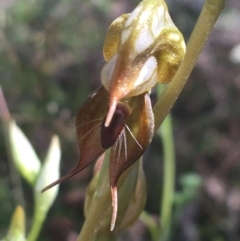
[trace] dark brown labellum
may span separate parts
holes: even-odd
[[[111,147],[116,141],[119,136],[122,132],[124,128],[126,119],[131,113],[131,108],[126,104],[119,102],[117,106],[109,126],[106,127],[104,124],[105,122],[105,120],[103,121],[101,131],[101,144],[103,149],[107,149]]]

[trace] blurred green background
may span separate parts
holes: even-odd
[[[52,135],[56,133],[60,136],[62,152],[61,169],[62,175],[75,166],[79,156],[74,123],[74,119],[85,98],[100,85],[100,72],[103,65],[102,47],[107,28],[114,19],[123,13],[130,12],[138,4],[139,0],[93,0],[89,1],[79,0],[0,0],[0,82],[11,113],[30,140],[39,155],[43,160]],[[177,174],[176,181],[176,199],[171,240],[184,241],[240,241],[240,60],[240,0],[229,0],[191,76],[184,90],[172,111],[174,123],[174,135],[176,147]],[[84,220],[83,207],[85,191],[92,174],[92,165],[78,175],[61,184],[59,195],[50,212],[39,239],[43,241],[74,241]],[[4,141],[2,128],[0,128],[0,239],[6,234],[13,210],[19,202],[25,206],[29,224],[31,223],[32,205],[32,193],[27,184],[16,176],[10,164]],[[161,142],[159,137],[155,137],[144,158],[144,166],[148,184],[148,196],[146,210],[157,217],[159,210],[159,202],[161,198],[162,178]],[[175,23],[183,33],[187,41],[202,7],[204,0],[168,0],[169,11]],[[139,221],[119,240],[136,241],[149,240],[149,235],[143,223]]]

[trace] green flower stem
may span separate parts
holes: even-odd
[[[91,241],[95,240],[96,235],[100,228],[101,222],[103,219],[109,206],[111,206],[110,191],[109,185],[106,184],[109,184],[105,182],[104,185],[103,193],[97,198],[98,202],[93,202],[91,205],[91,209],[83,225],[82,229],[78,238],[77,241],[82,241],[87,240]],[[106,175],[107,177],[107,172]]]
[[[163,142],[164,156],[163,198],[161,208],[161,217],[160,240],[163,241],[167,240],[169,234],[171,219],[173,197],[175,177],[175,163],[173,139],[172,132],[171,117],[167,115],[178,97],[186,82],[193,68],[202,49],[205,44],[212,29],[220,13],[224,7],[225,0],[206,0],[202,11],[196,25],[188,42],[187,47],[186,54],[184,59],[176,74],[171,82],[165,89],[154,107],[155,121],[155,132],[157,132],[162,122],[161,133]]]
[[[163,147],[163,191],[160,210],[160,228],[159,240],[163,241],[168,240],[169,233],[171,224],[172,210],[173,201],[175,185],[175,158],[174,141],[172,128],[172,124],[171,115],[169,114],[165,119],[160,128],[159,133],[162,139]]]
[[[110,191],[108,180],[108,174],[109,168],[108,170],[109,160],[109,154],[110,150],[106,151],[98,182],[94,196],[92,201],[90,210],[86,218],[80,233],[78,237],[77,241],[82,241],[87,240],[91,241],[95,240],[96,235],[99,230],[102,221],[104,217],[109,206],[111,206]]]
[[[35,212],[34,213],[33,223],[31,227],[31,229],[28,235],[27,240],[28,241],[36,241],[39,236],[39,234],[42,228],[44,222],[46,218],[46,212],[44,209],[43,212],[40,208],[36,208]]]
[[[157,241],[158,239],[159,234],[158,230],[158,226],[157,226],[156,222],[152,216],[145,211],[143,211],[140,216],[141,221],[142,220],[149,230],[151,237],[153,241]]]
[[[168,85],[158,101],[157,102],[154,107],[155,123],[155,132],[156,132],[175,102],[184,86],[196,62],[198,57],[210,34],[213,28],[216,21],[225,5],[225,0],[206,0],[198,20],[188,42],[185,57],[182,63],[174,77],[172,81]]]
[[[101,224],[105,217],[109,214],[108,209],[111,208],[111,199],[109,181],[109,161],[110,149],[106,151],[105,156],[102,167],[100,171],[100,175],[94,196],[92,201],[90,210],[86,218],[80,233],[78,237],[77,241],[92,241],[96,240],[96,236],[98,231],[100,230]],[[120,189],[124,181],[131,171],[139,163],[136,162],[126,170],[121,176],[118,182],[118,189]],[[115,240],[113,234],[110,230],[110,224],[109,227],[109,237],[105,238],[105,241],[111,241]]]

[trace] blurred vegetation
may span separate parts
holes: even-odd
[[[104,63],[101,50],[108,25],[120,14],[131,11],[139,1],[115,0],[90,1],[36,0],[1,0],[0,6],[0,81],[11,113],[33,144],[39,156],[44,157],[54,132],[60,136],[62,149],[61,172],[65,173],[72,168],[79,158],[74,123],[74,118],[86,97],[100,84],[100,71]],[[240,241],[240,110],[239,105],[240,83],[240,2],[236,0],[228,0],[225,11],[221,16],[184,90],[172,111],[176,149],[177,170],[176,183],[176,205],[174,213],[172,240],[185,241],[226,241]],[[49,215],[39,240],[45,241],[69,241],[74,240],[83,222],[83,205],[86,186],[90,180],[92,171],[90,167],[61,185],[59,195]],[[3,137],[3,131],[0,127],[0,239],[6,234],[11,217],[19,198],[19,194],[24,193],[26,213],[27,217],[33,210],[32,193],[24,180],[20,180],[10,163]],[[156,136],[151,146],[145,155],[144,165],[148,184],[148,197],[146,209],[154,215],[158,215],[159,205],[159,196],[162,186],[162,172],[161,151],[159,153],[160,139]],[[183,33],[187,41],[204,1],[176,0],[167,0],[174,21]],[[123,236],[121,240],[149,240],[149,233],[140,220]]]

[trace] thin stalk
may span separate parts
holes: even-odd
[[[163,190],[161,203],[160,210],[160,229],[159,240],[163,241],[168,240],[171,223],[172,215],[172,211],[173,201],[175,186],[175,159],[174,140],[173,135],[171,115],[169,113],[159,129],[159,133],[162,139],[163,149]]]
[[[175,161],[171,121],[171,117],[167,115],[181,92],[193,68],[202,49],[205,44],[214,25],[223,8],[224,8],[225,0],[206,0],[201,13],[190,38],[187,45],[186,55],[182,63],[173,79],[165,89],[154,107],[155,123],[155,132],[157,132],[162,122],[163,122],[161,129],[162,138],[163,142],[164,156],[163,198],[161,208],[161,217],[160,240],[163,241],[167,240],[169,234],[171,219],[173,197],[175,177]]]
[[[97,191],[95,192],[89,213],[86,218],[80,233],[78,237],[77,241],[86,241],[84,240],[94,241],[97,233],[99,230],[102,221],[106,213],[107,208],[112,205],[111,204],[110,192],[109,183],[109,179],[108,174],[109,170],[108,165],[109,167],[109,158],[110,150],[106,151],[102,167],[101,169],[97,187],[96,188]]]
[[[140,216],[140,218],[144,223],[147,227],[150,233],[151,237],[153,241],[157,241],[158,239],[159,234],[158,230],[158,226],[157,226],[156,222],[152,216],[145,211],[143,211]]]
[[[108,212],[109,206],[111,209],[111,200],[109,180],[109,161],[110,149],[106,151],[106,152],[102,167],[100,171],[100,175],[94,196],[92,201],[90,210],[86,218],[81,231],[78,237],[77,241],[92,241],[96,240],[97,233],[101,227],[101,224],[105,217],[109,214]],[[120,190],[121,186],[132,170],[139,162],[136,162],[126,170],[121,176],[118,182],[118,190]],[[114,241],[114,236],[110,235],[111,240],[107,239],[104,241]],[[109,226],[109,233],[110,231],[110,224]]]
[[[35,207],[36,211],[35,211],[33,220],[33,224],[27,238],[27,241],[36,241],[39,236],[39,234],[42,228],[44,222],[46,218],[46,213],[45,211],[41,212],[41,210],[39,208]]]
[[[216,21],[225,5],[225,0],[206,0],[200,15],[188,42],[185,57],[182,63],[174,77],[172,81],[170,82],[153,108],[155,117],[155,132],[156,132],[175,102],[183,88],[192,70],[196,63],[197,59],[211,32],[213,28]]]

